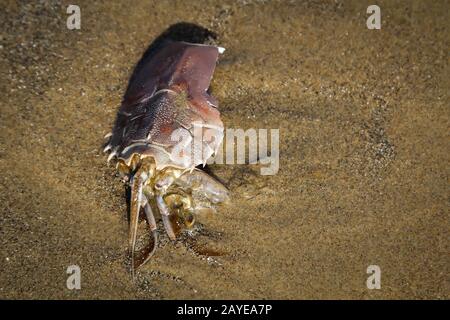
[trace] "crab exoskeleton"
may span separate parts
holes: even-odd
[[[131,187],[129,244],[131,255],[132,270],[147,262],[155,251],[158,241],[157,226],[150,202],[160,212],[164,227],[170,239],[175,239],[175,233],[171,221],[171,215],[178,214],[189,228],[193,223],[196,212],[205,208],[214,209],[213,205],[228,200],[228,191],[223,185],[198,168],[217,152],[223,138],[223,126],[217,106],[217,100],[209,94],[208,90],[217,60],[222,48],[214,46],[167,40],[159,44],[137,66],[131,78],[111,134],[107,135],[108,142],[104,150],[110,153],[107,161],[116,160],[118,170]],[[153,236],[153,247],[141,261],[134,261],[139,215],[142,207]],[[185,144],[180,149],[181,137],[188,137],[182,140]],[[201,140],[195,132],[200,128]]]

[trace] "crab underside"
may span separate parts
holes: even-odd
[[[117,161],[117,168],[124,180],[129,182],[131,188],[129,245],[131,257],[132,271],[136,270],[140,266],[146,263],[152,256],[158,244],[158,232],[155,218],[151,203],[158,209],[167,235],[172,240],[177,239],[172,222],[176,220],[182,222],[187,228],[191,228],[195,221],[195,215],[200,212],[210,211],[215,212],[214,205],[228,200],[228,190],[219,182],[204,172],[196,168],[190,170],[174,167],[167,167],[161,170],[157,170],[155,160],[150,156],[141,156],[135,153],[129,166],[122,160]],[[141,210],[143,210],[153,238],[151,249],[146,249],[146,255],[140,261],[136,260],[135,253],[139,216]]]

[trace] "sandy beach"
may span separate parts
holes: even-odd
[[[3,1],[0,10],[0,228],[0,299],[43,299],[450,299],[449,270],[449,91],[450,5],[448,1],[379,1],[382,21],[381,30],[369,30],[366,25],[368,3],[361,1],[267,1],[261,0],[215,1],[75,1],[81,10],[81,30],[69,30],[66,26],[68,1]],[[132,70],[150,43],[170,26],[180,22],[194,23],[217,33],[217,43],[227,49],[220,59],[211,84],[226,128],[279,129],[280,163],[278,174],[262,176],[258,165],[212,165],[207,169],[222,180],[231,192],[231,203],[219,207],[217,214],[199,218],[199,225],[193,234],[182,234],[174,244],[161,231],[161,244],[152,260],[132,278],[129,271],[127,207],[124,186],[102,151],[103,137],[110,132]],[[81,290],[67,290],[67,268],[71,265],[81,267]],[[369,290],[366,284],[370,264],[381,268],[381,290]]]

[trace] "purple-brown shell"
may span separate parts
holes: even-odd
[[[203,163],[216,152],[223,138],[223,126],[217,106],[217,100],[208,93],[210,83],[221,48],[213,46],[174,41],[165,41],[149,54],[138,66],[131,78],[116,119],[112,134],[105,150],[111,151],[110,158],[116,157],[128,163],[134,154],[153,157],[159,169],[169,166],[192,168]],[[194,124],[209,130],[209,139],[202,139],[202,151],[201,155],[187,154],[181,155],[183,162],[179,160],[179,154],[174,158],[173,154],[174,148],[179,141],[173,139],[172,134],[177,130],[194,137]]]

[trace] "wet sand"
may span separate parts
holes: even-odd
[[[111,298],[152,299],[256,298],[291,299],[333,298],[344,299],[449,298],[449,103],[449,5],[448,1],[378,1],[382,14],[382,30],[366,29],[366,4],[360,1],[240,1],[231,1],[108,1],[76,1],[81,8],[81,31],[66,29],[66,8],[69,2],[3,1],[0,11],[0,84],[2,95],[0,99],[0,298],[49,299]],[[134,282],[129,274],[127,258],[127,220],[124,187],[101,151],[104,135],[110,131],[131,71],[151,41],[173,23],[192,22],[217,32],[219,44],[227,49],[216,70],[212,86],[227,128],[280,128],[280,170],[276,176],[261,176],[256,165],[213,165],[209,169],[226,183],[232,193],[232,203],[219,208],[218,214],[203,219],[201,229],[192,236],[182,236],[174,245],[165,236],[153,260],[141,270]],[[379,264],[382,272],[380,291],[366,289],[366,267]],[[81,290],[66,289],[67,267],[73,263],[81,267]],[[221,255],[208,257],[215,250]]]

